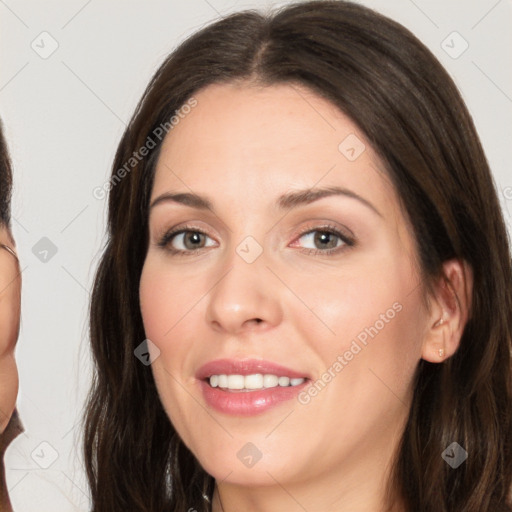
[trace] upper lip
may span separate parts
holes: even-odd
[[[229,375],[233,374],[242,375],[248,375],[260,373],[263,374],[271,374],[279,376],[286,376],[292,378],[309,378],[305,373],[291,369],[279,364],[264,360],[252,359],[218,359],[209,362],[200,367],[196,374],[196,378],[200,380],[206,379],[213,375],[220,375],[224,374]]]

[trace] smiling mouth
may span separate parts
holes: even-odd
[[[210,387],[219,389],[228,392],[249,392],[281,387],[294,387],[303,384],[308,378],[292,378],[285,376],[280,376],[273,374],[266,374],[257,373],[249,375],[227,374],[212,375],[204,380]]]

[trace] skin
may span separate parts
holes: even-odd
[[[172,424],[201,464],[218,481],[213,500],[213,511],[382,511],[385,480],[410,407],[413,374],[420,358],[439,363],[456,352],[466,317],[467,296],[459,307],[448,289],[440,285],[428,311],[422,301],[416,249],[411,227],[399,206],[398,196],[381,170],[383,166],[356,126],[330,103],[304,88],[284,84],[265,88],[214,84],[194,94],[199,104],[166,136],[157,168],[150,201],[167,192],[192,192],[209,197],[215,212],[165,201],[149,211],[150,242],[140,281],[140,302],[146,335],[161,351],[151,366],[159,395]],[[403,307],[331,381],[305,405],[293,399],[254,417],[236,417],[214,411],[203,399],[195,373],[201,365],[216,358],[267,359],[318,378],[350,347],[353,340],[397,302]],[[355,198],[333,195],[285,212],[275,206],[277,197],[292,190],[334,186],[347,188],[371,202],[378,214]],[[327,224],[353,233],[358,243],[330,256],[313,236]],[[194,241],[184,245],[184,235],[178,235],[164,248],[157,245],[164,232],[187,223],[206,232],[194,254]],[[356,134],[367,148],[355,161],[349,161],[337,148],[349,134]],[[245,262],[235,250],[248,235],[257,240],[264,252],[252,263]],[[445,263],[445,271],[461,296],[464,284],[464,265],[456,260]],[[250,441],[263,455],[250,469],[237,458],[237,452]],[[188,256],[175,256],[168,251],[172,247],[190,252]],[[343,241],[335,236],[327,247],[343,247]],[[304,253],[302,248],[317,249],[318,255]]]
[[[18,336],[20,321],[21,281],[19,266],[17,259],[5,249],[0,248],[0,377],[0,433],[4,431],[9,421],[15,406],[18,389],[18,374],[14,355],[15,347]],[[15,251],[15,243],[7,228],[3,226],[0,229],[0,243],[5,244]]]

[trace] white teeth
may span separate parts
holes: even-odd
[[[296,386],[301,384],[306,380],[303,378],[291,378],[284,376],[279,377],[279,376],[271,374],[253,374],[244,376],[236,374],[231,375],[221,374],[210,376],[209,381],[211,387],[215,387],[224,388],[232,390],[255,390],[264,388]]]
[[[280,377],[278,381],[279,386],[281,386],[286,387],[284,386],[289,386],[290,382],[290,378],[288,377]]]
[[[279,378],[275,375],[269,374],[265,374],[263,378],[263,387],[268,388],[275,387],[279,386],[278,385]]]
[[[254,375],[249,375],[245,377],[244,382],[244,387],[248,389],[261,389],[264,385],[264,377],[260,374],[252,374]]]
[[[240,375],[230,375],[228,376],[227,377],[227,387],[230,389],[243,389],[245,386],[245,381],[244,376]]]

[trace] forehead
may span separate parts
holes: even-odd
[[[215,196],[220,201],[239,200],[246,209],[262,200],[270,201],[271,197],[295,188],[305,188],[317,186],[342,186],[368,198],[385,214],[392,215],[397,205],[397,199],[381,162],[356,125],[330,102],[307,89],[293,84],[281,84],[262,88],[250,85],[212,84],[193,95],[198,104],[174,126],[165,138],[157,165],[152,197],[168,191],[188,192],[192,190],[202,195]]]

